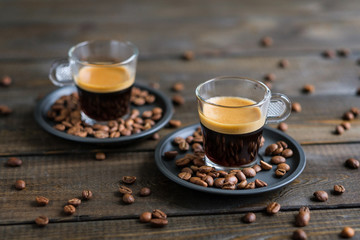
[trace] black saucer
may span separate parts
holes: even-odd
[[[41,100],[36,106],[34,114],[35,119],[42,128],[48,132],[58,137],[68,140],[85,143],[103,144],[116,143],[126,143],[150,136],[165,126],[171,118],[173,114],[173,107],[171,101],[161,92],[157,90],[147,86],[137,83],[136,82],[134,86],[147,91],[151,94],[156,95],[156,100],[154,103],[141,106],[136,106],[132,105],[131,108],[135,108],[142,112],[148,110],[150,110],[155,107],[159,107],[163,109],[163,115],[161,119],[151,128],[140,133],[135,134],[128,136],[121,136],[117,138],[108,138],[102,139],[91,137],[85,137],[85,138],[68,134],[64,132],[59,131],[53,128],[56,123],[47,118],[47,113],[55,101],[60,97],[64,95],[68,95],[73,92],[77,91],[75,86],[69,86],[60,88],[50,93]]]
[[[285,162],[292,168],[283,177],[279,178],[275,177],[276,165],[269,171],[261,171],[257,173],[256,177],[247,179],[253,182],[256,178],[264,181],[269,185],[261,188],[249,189],[225,190],[213,187],[205,187],[199,186],[181,179],[177,176],[180,170],[175,164],[175,160],[168,160],[163,157],[165,151],[177,150],[179,149],[172,144],[173,139],[178,136],[185,138],[190,135],[192,135],[196,128],[200,126],[200,124],[194,124],[180,129],[164,137],[155,150],[155,160],[158,167],[163,174],[171,180],[183,186],[199,191],[210,193],[228,195],[248,195],[264,193],[280,188],[290,183],[298,177],[305,168],[306,158],[303,150],[299,143],[286,134],[276,129],[265,126],[263,131],[263,135],[265,139],[265,144],[259,151],[259,157],[266,162],[270,162],[270,157],[265,155],[265,148],[270,144],[279,141],[284,141],[288,144],[289,148],[293,150],[293,156]],[[183,152],[178,155],[176,159],[183,157],[186,153],[190,153],[191,149],[187,152]]]

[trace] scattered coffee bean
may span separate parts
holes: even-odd
[[[344,227],[342,230],[340,235],[344,238],[352,238],[355,234],[355,230],[353,228],[349,227]]]
[[[168,151],[164,153],[164,156],[165,158],[170,160],[175,158],[178,154],[178,152],[176,151]]]
[[[281,68],[285,68],[284,69],[289,67],[290,66],[290,62],[286,59],[281,59],[279,62],[278,66]]]
[[[136,181],[136,177],[134,176],[123,176],[122,178],[122,182],[126,183],[127,184],[132,184]]]
[[[293,151],[291,149],[287,148],[288,149],[284,149],[281,154],[283,157],[288,158],[289,158],[293,156]]]
[[[255,181],[255,185],[257,188],[266,187],[268,184],[265,182],[259,179],[256,179]]]
[[[152,140],[159,140],[160,138],[160,137],[159,133],[154,133],[151,137]]]
[[[17,190],[21,190],[25,189],[26,185],[25,181],[21,180],[17,180],[15,184],[15,187]]]
[[[132,189],[130,189],[130,188],[123,185],[120,185],[119,188],[119,192],[122,194],[132,194],[132,192],[133,194]]]
[[[156,219],[167,219],[167,217],[166,212],[165,214],[162,210],[158,209],[154,209],[152,212],[152,217]]]
[[[302,91],[305,93],[312,93],[316,90],[315,89],[314,85],[309,84],[305,84],[303,87]]]
[[[350,112],[352,112],[356,118],[360,113],[360,109],[356,107],[352,107],[350,110]]]
[[[49,221],[48,217],[44,216],[40,216],[35,219],[35,223],[39,226],[42,227],[46,226],[49,222]]]
[[[271,159],[271,163],[276,164],[276,165],[281,163],[285,163],[286,161],[285,157],[281,156],[273,156]]]
[[[277,128],[282,131],[284,132],[288,130],[288,125],[286,123],[282,122],[278,125],[278,127]]]
[[[293,102],[292,105],[292,111],[295,112],[301,112],[302,111],[302,107],[301,107],[300,103],[296,102]]]
[[[299,209],[299,213],[296,216],[295,221],[295,225],[299,227],[303,227],[308,225],[310,220],[310,209],[307,207],[302,207]]]
[[[349,112],[344,113],[343,118],[345,120],[351,121],[352,120],[355,118],[353,113],[349,111]]]
[[[331,50],[326,50],[321,54],[326,58],[331,59],[335,58],[335,51]]]
[[[76,207],[80,205],[81,203],[81,199],[75,198],[68,200],[67,204],[68,202],[68,204],[73,206]]]
[[[261,171],[262,170],[261,166],[256,164],[257,165],[255,165],[252,167],[256,172],[257,173]]]
[[[150,212],[144,212],[140,215],[139,220],[140,218],[140,222],[145,223],[147,223],[151,221],[152,217],[152,213]]]
[[[37,204],[40,206],[44,206],[48,204],[49,203],[49,199],[45,197],[41,196],[37,196],[36,199]]]
[[[281,177],[285,175],[286,174],[286,170],[282,169],[276,169],[275,173],[276,177]]]
[[[314,194],[313,194],[316,199],[317,200],[323,202],[327,201],[328,200],[328,196],[327,192],[321,190],[319,191],[314,192]]]
[[[359,161],[354,158],[351,158],[347,159],[345,163],[347,167],[352,168],[350,169],[355,169],[359,168]]]
[[[252,212],[248,212],[250,213],[245,214],[242,219],[244,221],[242,222],[248,223],[252,223],[256,221],[256,217],[255,213]]]
[[[272,165],[271,165],[267,163],[262,160],[261,159],[260,164],[262,169],[264,170],[268,170],[272,169]]]
[[[290,166],[288,164],[284,163],[281,163],[277,165],[277,169],[282,169],[286,171],[287,173],[290,169]]]
[[[13,112],[12,109],[5,105],[0,105],[0,116],[6,116],[12,113]]]
[[[74,206],[72,205],[65,205],[63,209],[66,214],[70,215],[74,214],[76,210]]]
[[[256,176],[256,171],[252,168],[243,168],[242,171],[246,177],[251,178]]]
[[[22,160],[16,157],[9,157],[7,162],[7,166],[14,167],[18,167],[22,165]]]
[[[183,60],[191,61],[192,60],[195,58],[195,55],[193,51],[188,50],[184,52],[183,52],[182,56],[181,56]]]
[[[264,80],[272,82],[276,80],[276,75],[273,73],[269,73],[264,76]]]
[[[144,188],[141,188],[139,193],[141,197],[142,196],[148,196],[152,193],[151,192],[150,188],[146,187],[142,187]]]
[[[180,92],[184,90],[185,88],[184,84],[180,82],[176,82],[178,83],[174,83],[172,87],[172,90],[176,92]]]
[[[135,197],[134,199],[133,195],[126,193],[125,193],[122,198],[123,202],[127,204],[131,204],[135,202]]]
[[[343,126],[342,125],[338,125],[337,127],[336,125],[335,132],[335,133],[339,135],[343,134],[345,130]]]
[[[169,121],[169,126],[175,128],[176,128],[180,127],[182,123],[181,122],[180,120],[175,120],[173,119]]]
[[[150,222],[152,227],[163,227],[167,225],[168,224],[168,220],[166,219],[151,219]]]
[[[160,84],[157,82],[152,82],[148,84],[151,85],[149,86],[155,89],[159,89],[160,88]]]
[[[334,185],[334,193],[337,194],[341,194],[345,192],[345,187],[341,185]]]
[[[349,56],[351,52],[350,49],[346,48],[340,48],[342,49],[338,49],[337,52],[338,56],[343,57],[347,57]]]
[[[82,193],[82,198],[85,200],[90,200],[93,196],[93,195],[92,191],[88,190],[83,190]]]
[[[10,76],[4,75],[0,82],[0,84],[1,86],[6,87],[10,86],[12,84],[12,80]]]
[[[271,37],[267,36],[266,36],[262,38],[260,42],[260,44],[264,47],[269,47],[273,45],[273,39]]]
[[[281,207],[282,206],[278,203],[276,202],[272,202],[268,204],[266,210],[267,213],[272,215],[278,213]]]
[[[105,160],[106,158],[106,157],[105,153],[101,152],[97,152],[99,153],[96,153],[95,158],[97,160]]]
[[[172,102],[176,105],[183,105],[185,103],[185,99],[180,95],[174,95],[172,98]]]
[[[293,240],[307,240],[307,235],[305,231],[301,229],[298,229],[294,231],[292,237]]]

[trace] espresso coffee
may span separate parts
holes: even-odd
[[[93,65],[87,66],[80,69],[78,74],[75,77],[75,82],[78,89],[80,106],[82,111],[89,117],[95,120],[102,121],[114,120],[129,113],[130,105],[130,100],[131,90],[134,83],[134,78],[131,78],[127,69],[123,67]]]
[[[250,165],[256,161],[257,154],[261,141],[263,126],[265,122],[265,118],[261,112],[260,108],[256,106],[250,106],[255,104],[253,100],[237,97],[214,97],[207,100],[208,104],[203,105],[203,109],[199,113],[204,139],[204,148],[207,158],[212,162],[218,165],[226,167],[241,167]]]

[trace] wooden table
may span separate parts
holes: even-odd
[[[360,85],[359,78],[360,68],[356,63],[360,51],[359,16],[360,6],[357,1],[312,0],[294,1],[218,1],[212,0],[190,1],[84,1],[42,1],[38,0],[26,1],[0,1],[0,75],[9,75],[13,80],[12,86],[0,88],[0,103],[14,109],[11,115],[0,118],[0,210],[0,239],[7,239],[215,239],[289,239],[296,228],[293,218],[302,205],[311,208],[311,223],[303,228],[311,239],[338,239],[343,226],[351,226],[358,232],[354,239],[360,239],[360,175],[358,169],[350,170],[344,166],[344,161],[349,157],[360,158],[360,122],[358,118],[351,121],[352,128],[341,135],[333,134],[335,127],[342,122],[342,115],[352,107],[360,107],[359,97],[355,92]],[[136,81],[147,84],[160,83],[160,90],[170,97],[174,94],[170,89],[175,82],[184,82],[186,89],[182,92],[187,104],[175,108],[174,119],[182,120],[183,126],[198,122],[194,90],[199,83],[214,77],[224,75],[237,75],[262,80],[265,74],[274,73],[277,77],[273,84],[272,91],[285,93],[293,100],[302,104],[302,112],[292,114],[286,122],[289,126],[287,133],[301,143],[307,158],[306,169],[293,183],[277,191],[259,196],[243,197],[212,195],[194,191],[178,185],[161,174],[154,162],[154,149],[159,141],[145,140],[128,145],[105,146],[89,145],[62,140],[47,133],[38,126],[33,117],[34,108],[39,98],[56,89],[47,78],[52,59],[65,56],[71,46],[83,40],[110,38],[133,41],[141,49]],[[135,175],[139,179],[132,187],[136,193],[143,186],[151,187],[152,193],[149,197],[137,197],[133,205],[123,205],[117,189],[123,175]],[[140,213],[157,208],[163,210],[169,216],[169,225],[156,230],[138,221]],[[62,209],[68,199],[79,196],[84,189],[92,190],[95,198],[82,204],[72,216],[65,216]],[[350,48],[351,54],[347,57],[323,58],[321,54],[325,49],[336,50],[343,47]],[[265,214],[266,205],[273,200],[281,204],[281,211],[273,217]],[[329,192],[329,199],[325,202],[315,202],[312,196],[317,189]],[[39,214],[50,217],[50,224],[44,228],[37,227],[33,221]],[[16,168],[6,167],[6,160],[11,156],[22,158],[23,166]],[[256,223],[244,224],[240,218],[249,210],[257,214]],[[49,206],[39,207],[35,205],[35,196],[47,196],[50,200]],[[260,47],[259,40],[265,36],[271,36],[275,43],[269,48]],[[347,190],[344,194],[336,196],[331,191],[335,184],[343,184]],[[27,181],[27,188],[18,192],[13,185],[18,178]],[[195,60],[185,61],[180,57],[185,50],[194,51]],[[304,84],[313,84],[317,90],[311,94],[305,94],[301,91]],[[104,151],[108,158],[103,161],[94,161],[94,153]],[[286,58],[291,64],[285,70],[278,67],[279,60]],[[162,138],[175,129],[164,128],[159,133]]]

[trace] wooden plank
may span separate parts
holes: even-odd
[[[140,1],[135,5],[130,1],[117,1],[111,0],[105,4],[94,2],[90,4],[86,1],[63,1],[59,2],[39,1],[6,1],[1,3],[0,29],[1,35],[6,37],[0,39],[0,59],[32,59],[49,58],[65,56],[67,51],[72,45],[85,40],[104,38],[113,38],[133,41],[141,50],[141,57],[160,56],[177,56],[187,49],[192,49],[199,55],[219,51],[227,55],[259,55],[263,54],[276,55],[280,52],[287,54],[291,52],[298,54],[314,53],[325,48],[338,48],[344,46],[359,50],[359,38],[357,32],[360,19],[358,18],[359,7],[355,2],[349,1],[340,3],[336,1],[314,2],[310,0],[295,3],[282,0],[272,3],[262,0],[245,2],[229,1],[225,4],[214,1],[187,1],[179,3],[163,1]],[[274,37],[275,43],[272,48],[266,49],[259,47],[259,40],[266,35]]]
[[[280,190],[257,196],[225,196],[208,194],[187,189],[172,182],[160,173],[154,162],[153,152],[145,152],[123,153],[108,153],[108,158],[104,161],[94,161],[94,154],[87,153],[50,156],[36,156],[22,157],[23,165],[18,168],[5,167],[6,158],[0,158],[0,187],[3,191],[0,197],[0,224],[17,224],[31,221],[36,215],[43,214],[48,216],[55,222],[84,220],[133,218],[144,211],[158,208],[163,210],[172,216],[182,215],[231,213],[249,211],[263,211],[269,202],[276,201],[281,204],[283,209],[292,210],[296,209],[303,205],[307,205],[314,209],[324,209],[340,207],[360,207],[360,187],[358,183],[360,179],[359,170],[350,170],[343,166],[344,161],[349,157],[360,158],[359,151],[360,144],[341,144],[337,145],[327,145],[305,146],[304,150],[307,157],[307,166],[303,173],[294,182]],[[137,176],[137,181],[132,187],[136,200],[134,204],[130,205],[123,204],[118,189],[121,178],[126,175]],[[68,200],[75,197],[80,197],[83,189],[90,189],[94,194],[94,198],[82,204],[73,216],[65,216],[61,210]],[[329,200],[325,203],[314,201],[312,195],[316,190],[323,190],[329,192]],[[35,197],[41,195],[50,198],[50,204],[45,207],[37,207],[35,203]],[[336,196],[330,193],[335,184],[342,184],[347,189],[343,195]],[[14,184],[17,179],[22,179],[27,182],[27,188],[21,191],[14,189]],[[139,197],[138,193],[141,187],[150,187],[153,192],[149,197]]]
[[[208,216],[192,216],[168,217],[169,224],[163,228],[151,228],[148,224],[140,223],[137,219],[121,220],[51,223],[44,228],[37,227],[34,223],[18,225],[9,225],[1,227],[2,236],[6,239],[291,239],[292,233],[298,228],[294,226],[294,217],[298,211],[289,211],[287,212],[280,212],[274,216],[269,216],[263,213],[256,213],[256,222],[251,224],[242,223],[241,219],[244,214],[224,214]],[[356,235],[351,239],[358,239],[360,220],[358,214],[359,208],[353,209],[321,210],[312,210],[310,224],[302,229],[306,232],[309,239],[327,240],[328,239],[340,239],[340,233],[345,226],[350,226],[356,231]]]

